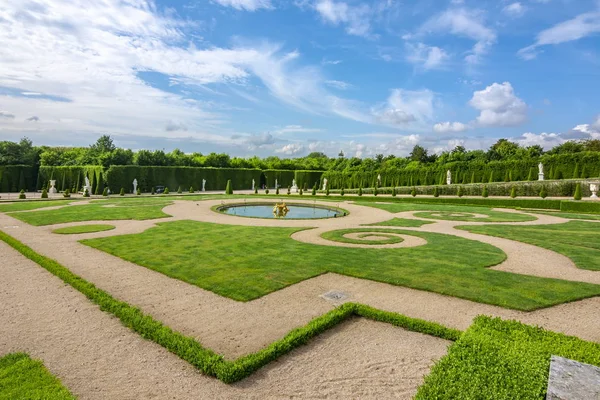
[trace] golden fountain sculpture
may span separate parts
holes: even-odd
[[[284,202],[281,203],[276,203],[273,209],[273,213],[276,218],[281,218],[286,216],[289,210],[289,209]]]

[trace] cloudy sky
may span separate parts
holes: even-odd
[[[404,155],[417,143],[437,152],[460,145],[470,148],[486,148],[500,137],[512,138],[525,145],[540,144],[547,148],[568,139],[600,138],[600,0],[344,0],[0,0],[0,140],[17,140],[26,135],[37,144],[86,146],[103,134],[111,134],[117,145],[134,149],[156,149],[227,153],[240,156],[302,156],[317,150],[334,156],[342,149],[348,156],[371,156],[378,153]]]

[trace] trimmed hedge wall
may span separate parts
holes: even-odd
[[[26,165],[8,165],[4,166],[0,166],[0,192],[18,192],[23,189],[26,191],[31,191],[35,190],[37,179],[37,172],[35,167]]]
[[[295,171],[291,170],[264,170],[263,173],[266,178],[266,184],[267,188],[275,188],[275,180],[277,180],[277,184],[281,187],[285,187],[292,186],[292,182],[295,177]]]
[[[105,185],[105,178],[102,166],[40,166],[37,182],[37,190],[41,189],[43,186],[50,187],[50,180],[56,180],[56,190],[63,191],[67,189],[75,193],[81,190],[85,184],[85,175],[90,180],[90,184],[92,188],[92,194],[101,194]]]
[[[461,184],[444,185],[414,186],[417,195],[433,195],[436,187],[439,195],[455,196],[458,195],[458,189],[462,187],[463,195],[468,196],[482,196],[483,188],[487,186],[489,196],[510,196],[513,186],[516,190],[517,197],[538,197],[543,186],[546,188],[548,197],[572,197],[575,191],[577,184],[582,184],[582,193],[583,197],[589,197],[591,194],[589,187],[590,181],[584,180],[555,180],[551,181],[535,181],[490,183],[482,184],[478,183],[461,185]],[[410,195],[413,187],[409,187],[396,187],[396,193],[402,195]],[[378,188],[378,194],[392,194],[392,187]],[[358,189],[345,189],[345,194],[358,194]],[[363,194],[372,194],[374,189],[368,188],[363,188]],[[331,193],[339,193],[341,190],[332,190]]]
[[[106,182],[112,193],[124,188],[127,193],[131,193],[133,189],[133,180],[137,179],[139,188],[143,192],[150,192],[153,186],[163,186],[175,189],[180,186],[184,188],[192,187],[197,191],[202,189],[202,179],[206,180],[205,190],[225,190],[227,181],[231,180],[233,188],[237,190],[251,189],[253,178],[258,187],[261,175],[261,170],[257,169],[206,168],[192,167],[131,166],[111,166],[106,172]]]
[[[347,172],[343,171],[328,171],[324,173],[323,177],[327,178],[330,189],[375,187],[377,176],[381,173],[381,186],[387,187],[398,186],[446,185],[446,171],[450,170],[452,174],[452,181],[457,184],[503,182],[538,180],[538,162],[542,161],[546,180],[596,178],[600,176],[600,152],[582,152],[580,153],[545,156],[539,159],[520,161],[493,161],[488,163],[471,161],[449,163],[442,165],[429,165],[368,172],[360,171]]]
[[[561,211],[571,212],[594,213],[600,213],[600,202],[596,201],[592,202],[593,201],[561,201]]]
[[[325,171],[300,170],[295,170],[295,177],[298,188],[304,188],[306,182],[306,189],[310,189],[316,184],[320,187],[322,177]]]

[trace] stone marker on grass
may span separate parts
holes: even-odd
[[[551,359],[548,386],[546,400],[583,400],[600,399],[600,368],[592,365],[581,363],[576,361],[553,355]]]

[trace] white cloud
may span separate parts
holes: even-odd
[[[25,120],[28,122],[39,122],[40,120],[41,119],[37,116],[32,116],[28,118]]]
[[[469,127],[467,125],[460,122],[442,122],[434,125],[433,130],[436,132],[441,133],[456,132],[454,133],[466,131]]]
[[[298,143],[291,143],[286,145],[281,148],[275,150],[276,153],[280,153],[288,155],[296,155],[300,153],[304,152],[305,149],[303,145]]]
[[[272,132],[278,134],[299,133],[311,133],[320,132],[323,130],[316,128],[307,128],[300,125],[288,125],[284,127],[275,130]]]
[[[187,131],[188,129],[186,125],[181,122],[173,121],[169,121],[164,129],[168,132],[181,131]]]
[[[503,84],[494,83],[483,90],[474,92],[473,96],[469,103],[471,106],[480,111],[480,114],[475,121],[482,126],[514,126],[523,123],[527,118],[527,106],[524,101],[515,95],[512,85],[508,82],[501,83]]]
[[[428,20],[419,30],[419,34],[438,33],[449,33],[461,37],[465,37],[476,41],[469,55],[465,56],[465,61],[470,64],[475,64],[479,62],[481,58],[496,41],[496,33],[485,25],[483,12],[461,8],[451,8]]]
[[[595,129],[599,130],[600,132],[600,116],[599,114],[596,118],[595,122],[594,122],[590,125]]]
[[[524,6],[519,2],[514,2],[504,7],[502,11],[507,15],[508,15],[515,18],[520,17],[524,15],[527,9],[525,6]]]
[[[270,0],[211,0],[223,6],[230,7],[240,10],[255,11],[262,8],[267,9],[271,9],[272,5]]]
[[[546,150],[563,143],[566,141],[559,134],[555,133],[545,133],[535,134],[528,131],[515,141],[522,146],[530,146],[537,145],[541,146]]]
[[[343,62],[342,60],[323,60],[322,63],[324,65],[337,65]]]
[[[449,58],[448,54],[441,48],[434,46],[429,46],[422,43],[413,44],[408,42],[406,45],[407,54],[406,59],[411,63],[420,65],[426,70],[438,68],[443,65],[444,61]]]
[[[314,9],[318,12],[323,20],[334,25],[338,25],[342,24],[346,26],[346,32],[351,35],[367,37],[370,36],[371,23],[370,22],[372,11],[370,7],[366,4],[362,4],[354,6],[342,1],[326,0],[318,0],[314,5]]]
[[[432,91],[425,89],[416,91],[412,91],[400,89],[394,89],[392,92],[385,105],[375,108],[372,112],[376,119],[385,124],[397,127],[403,127],[412,126],[416,124],[423,124],[429,121],[433,116],[433,107],[434,95]]]
[[[552,27],[542,31],[538,34],[535,43],[519,50],[518,54],[523,58],[527,60],[534,59],[537,55],[537,49],[542,46],[549,45],[554,45],[577,40],[600,32],[600,12],[591,12],[578,15],[570,20],[564,21]]]
[[[349,83],[343,81],[335,80],[328,80],[324,82],[326,83],[325,84],[333,88],[342,90],[346,90],[353,87],[353,85]]]

